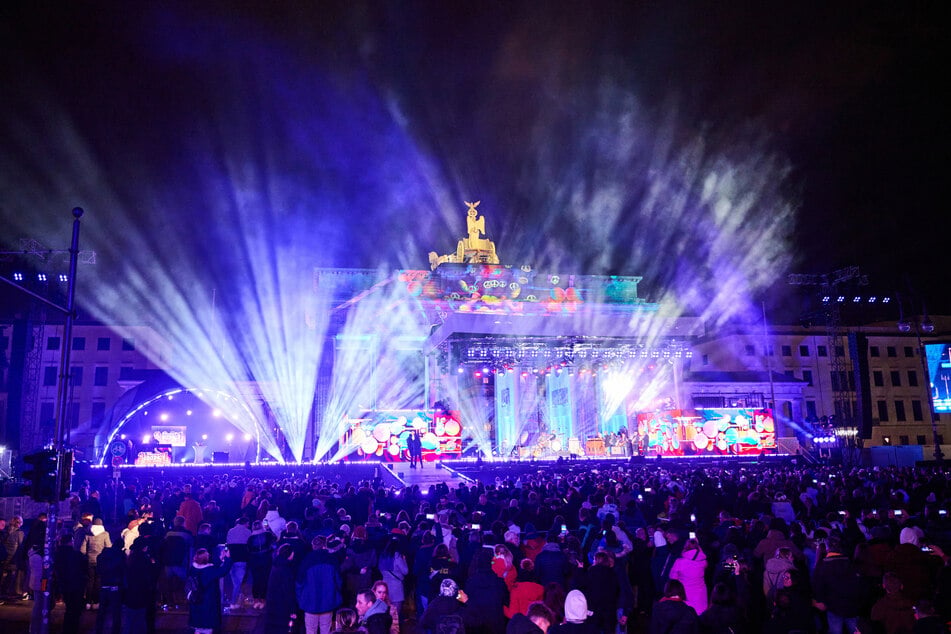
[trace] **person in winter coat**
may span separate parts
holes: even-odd
[[[438,594],[429,603],[425,611],[419,620],[419,626],[426,633],[436,632],[441,622],[448,618],[455,617],[465,622],[464,614],[465,604],[469,597],[461,590],[453,579],[447,578],[440,583]]]
[[[505,619],[503,607],[509,603],[509,595],[505,582],[491,570],[493,554],[490,550],[484,549],[475,556],[473,573],[469,576],[465,588],[465,593],[468,597],[465,615],[465,625],[467,634],[477,634],[481,632],[488,634],[495,634],[505,630]]]
[[[795,568],[792,550],[784,546],[777,549],[774,557],[766,561],[763,577],[763,592],[767,601],[767,605],[772,605],[774,601],[776,592],[783,587],[783,577],[788,570]]]
[[[695,610],[686,603],[686,592],[681,582],[675,579],[670,579],[664,587],[663,597],[653,606],[648,630],[648,634],[699,634],[699,621]]]
[[[126,556],[122,549],[122,542],[118,542],[100,553],[97,563],[97,571],[101,584],[99,590],[101,605],[97,616],[96,627],[96,634],[102,634],[107,620],[111,620],[111,630],[113,634],[119,634],[121,623],[122,605],[121,596],[126,584]]]
[[[83,609],[88,567],[86,558],[73,548],[72,535],[65,535],[60,538],[60,542],[54,556],[54,581],[58,592],[62,595],[65,605],[65,613],[63,619],[63,634],[78,634],[80,630],[80,622]]]
[[[789,634],[794,631],[803,634],[811,634],[816,631],[816,624],[814,619],[812,602],[805,587],[805,580],[797,569],[792,569],[783,574],[783,587],[776,592],[772,613],[769,619],[764,625],[763,634]]]
[[[387,543],[379,560],[379,567],[383,580],[387,585],[391,609],[395,624],[399,627],[403,603],[405,599],[405,590],[404,581],[409,572],[408,564],[402,550],[400,539],[394,536]]]
[[[261,521],[255,520],[252,526],[252,531],[247,543],[248,568],[252,577],[252,592],[253,602],[252,606],[256,609],[262,609],[265,604],[268,577],[270,573],[275,539],[274,534],[265,527]]]
[[[372,584],[374,576],[377,570],[377,553],[367,540],[367,533],[364,526],[356,526],[353,531],[353,538],[350,546],[347,550],[341,569],[344,576],[344,602],[348,604],[355,602],[357,592],[369,588]]]
[[[376,597],[372,590],[362,590],[357,593],[355,604],[355,608],[359,616],[359,622],[368,634],[389,634],[392,622],[389,612],[389,606],[383,601]]]
[[[903,585],[901,579],[893,573],[884,573],[882,584],[886,594],[872,605],[870,617],[872,621],[880,624],[885,634],[911,634],[915,623],[914,602],[903,593]]]
[[[542,601],[544,596],[544,587],[536,581],[532,559],[525,558],[521,560],[517,579],[510,591],[510,604],[504,608],[505,617],[512,618],[516,613],[527,614],[528,606],[537,601]]]
[[[743,634],[748,631],[746,620],[743,611],[738,604],[730,586],[722,582],[716,584],[711,595],[711,601],[709,607],[699,615],[700,634]]]
[[[535,558],[535,570],[538,582],[543,586],[551,582],[556,582],[564,585],[565,579],[569,573],[569,561],[560,544],[559,534],[551,530],[548,534],[547,542]]]
[[[342,590],[342,578],[339,572],[337,560],[328,552],[326,538],[318,535],[312,541],[312,550],[299,565],[295,589],[299,607],[305,612],[304,619],[306,634],[330,634],[334,611],[343,605]]]
[[[617,575],[614,569],[614,559],[611,553],[602,551],[595,554],[594,559],[594,564],[585,574],[580,588],[588,599],[588,607],[593,613],[591,619],[601,632],[610,633],[614,632],[617,624],[617,613],[619,600],[620,586]]]
[[[708,601],[708,592],[705,580],[705,571],[708,564],[704,553],[696,539],[688,539],[685,543],[680,555],[671,567],[670,578],[680,581],[685,588],[687,604],[699,614],[707,609]]]
[[[149,631],[150,622],[154,628],[154,614],[160,568],[149,553],[149,541],[139,538],[132,545],[126,564],[126,576],[127,582],[126,591],[123,596],[123,634],[131,634]]]
[[[287,634],[290,620],[296,615],[297,605],[295,590],[295,575],[294,562],[295,552],[292,545],[284,544],[278,548],[275,554],[268,581],[266,597],[266,608],[264,616],[264,634]]]
[[[835,533],[827,538],[827,555],[817,563],[813,575],[813,595],[816,607],[826,613],[829,634],[842,634],[843,626],[847,628],[845,633],[850,634],[858,630],[858,618],[862,612],[866,597],[863,580],[857,566],[843,553],[841,540]]]
[[[80,547],[80,552],[86,556],[88,568],[86,597],[87,609],[91,607],[98,608],[100,597],[100,582],[97,564],[99,555],[107,548],[113,546],[109,533],[105,530],[102,518],[95,518],[90,528],[90,533],[86,535]]]
[[[211,634],[222,627],[221,596],[219,580],[229,573],[231,565],[229,554],[227,550],[222,551],[223,565],[213,565],[211,555],[207,550],[202,548],[196,551],[188,575],[196,579],[199,590],[199,596],[197,602],[189,601],[189,612],[188,625],[195,629],[195,634]]]
[[[177,515],[183,517],[185,521],[184,526],[187,531],[193,535],[197,533],[203,518],[201,506],[194,498],[189,487],[184,491],[184,496],[177,511]]]

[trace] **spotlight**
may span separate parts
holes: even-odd
[[[837,303],[842,303],[845,301],[845,297],[840,295],[840,296],[837,297]]]
[[[246,441],[250,441],[252,439],[252,435],[250,433],[246,433],[244,436],[244,440]]]
[[[120,437],[121,440],[126,440],[127,437],[126,434],[121,434]]]
[[[853,303],[857,303],[861,302],[861,297],[859,296],[854,296],[853,299]]]
[[[14,281],[21,282],[23,281],[24,277],[22,273],[18,272],[13,274],[13,277]]]
[[[202,438],[203,441],[208,439],[208,435],[203,433]]]
[[[191,416],[193,412],[189,409],[190,410],[186,410],[186,414],[187,416]]]
[[[821,301],[825,304],[829,303],[831,301],[831,297],[827,295],[822,297]]]
[[[149,434],[145,434],[143,437],[142,442],[144,444],[148,444],[150,441],[150,436]]]
[[[457,373],[461,374],[464,372],[464,368],[460,365],[457,369]]]
[[[58,276],[60,283],[64,283],[68,282],[68,275],[66,274],[61,274]]]
[[[225,438],[228,443],[232,442],[234,437],[234,434],[230,433],[228,433]]]
[[[47,275],[44,273],[39,273],[37,276],[38,281],[42,282],[46,282],[47,280]]]
[[[212,411],[212,416],[215,417],[220,417],[221,415],[221,411],[217,408]]]
[[[160,416],[160,420],[165,421],[167,421],[169,417],[168,413],[162,413]]]

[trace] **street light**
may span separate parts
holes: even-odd
[[[924,314],[920,320],[909,321],[904,318],[903,307],[899,302],[900,316],[898,326],[899,332],[910,333],[913,327],[917,342],[919,358],[927,390],[928,404],[931,414],[931,424],[934,447],[933,454],[935,460],[940,464],[943,459],[944,455],[941,449],[938,430],[938,415],[935,411],[932,387],[927,362],[927,353],[921,337],[922,332],[929,335],[935,331],[935,325],[928,315],[925,307]]]

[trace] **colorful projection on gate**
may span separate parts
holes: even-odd
[[[645,301],[637,297],[637,287],[642,277],[622,276],[593,276],[546,274],[537,273],[527,266],[515,267],[508,265],[465,265],[443,264],[436,271],[416,270],[403,270],[397,275],[410,294],[424,300],[442,303],[451,311],[458,312],[496,314],[524,314],[531,315],[573,313],[587,301],[623,305],[644,305]]]
[[[951,413],[951,391],[949,391],[949,383],[951,383],[951,343],[937,343],[935,344],[926,344],[926,358],[929,377],[927,377],[932,394],[935,413]]]
[[[407,410],[374,410],[363,412],[358,418],[348,418],[342,443],[352,460],[409,461],[407,441],[413,432],[421,435],[423,460],[430,461],[459,457],[462,449],[462,426],[459,411]]]
[[[686,455],[753,455],[776,448],[776,432],[772,411],[768,409],[728,408],[711,408],[692,410],[671,410],[636,414],[639,451],[645,455],[679,456]]]

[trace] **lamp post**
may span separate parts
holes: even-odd
[[[927,309],[924,310],[924,314],[920,320],[909,321],[904,318],[902,306],[900,302],[900,319],[898,323],[899,332],[908,333],[914,328],[918,349],[919,358],[927,390],[928,404],[930,411],[932,435],[934,447],[933,454],[935,460],[940,464],[944,457],[941,447],[938,431],[938,415],[935,411],[933,393],[927,361],[927,355],[925,345],[922,339],[922,332],[929,334],[933,332],[935,328],[934,324],[927,314]]]

